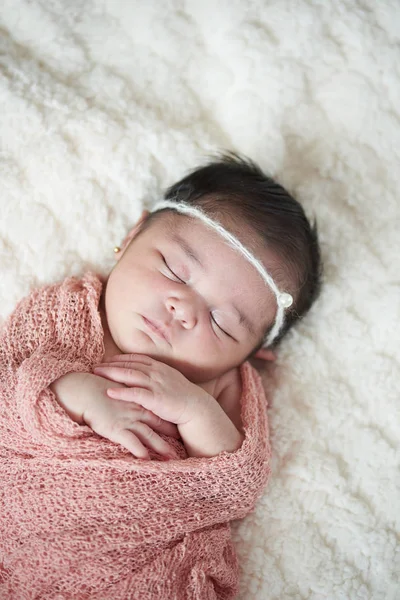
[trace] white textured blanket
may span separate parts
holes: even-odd
[[[221,148],[235,149],[255,159],[303,202],[308,214],[317,216],[325,264],[325,286],[320,299],[306,319],[283,343],[277,364],[264,378],[272,394],[270,413],[274,457],[272,480],[254,514],[233,527],[242,568],[241,600],[320,599],[394,600],[400,598],[400,479],[399,475],[400,397],[399,153],[400,143],[400,3],[396,0],[235,0],[176,0],[164,1],[95,0],[2,0],[0,4],[0,310],[3,318],[29,289],[90,268],[105,272],[112,266],[113,248],[145,206],[151,206],[162,190],[204,159],[207,154]]]

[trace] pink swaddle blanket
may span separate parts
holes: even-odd
[[[57,377],[72,371],[89,372],[104,354],[102,329],[98,306],[102,285],[98,277],[88,272],[82,279],[72,278],[34,292],[19,304],[2,329],[0,348],[0,597],[9,600],[45,599],[49,600],[208,599],[232,599],[238,593],[238,562],[231,538],[229,521],[242,518],[252,510],[265,485],[270,472],[269,461],[270,454],[265,394],[258,374],[248,362],[242,366],[242,417],[245,439],[240,449],[233,453],[224,452],[212,458],[188,458],[183,443],[168,437],[180,458],[164,463],[151,453],[152,461],[138,461],[124,448],[95,434],[90,428],[73,422],[59,405],[48,387]]]

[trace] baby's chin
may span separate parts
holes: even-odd
[[[199,367],[199,365],[188,361],[167,356],[158,356],[155,354],[149,354],[149,356],[174,368],[184,375],[190,382],[197,384],[203,384],[215,380],[225,372],[221,369],[215,368]]]
[[[153,342],[149,346],[148,339],[139,338],[135,344],[130,344],[125,347],[123,344],[119,344],[122,354],[130,354],[135,353],[144,354],[154,359],[164,363],[176,369],[186,377],[191,382],[197,384],[203,384],[215,380],[226,372],[229,368],[220,367],[215,365],[215,360],[213,365],[200,365],[195,360],[185,359],[169,354],[169,349],[159,348]]]

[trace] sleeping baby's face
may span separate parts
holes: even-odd
[[[113,341],[122,353],[143,353],[174,367],[195,383],[210,381],[242,363],[259,342],[267,326],[274,322],[276,307],[275,297],[256,270],[245,258],[227,244],[219,234],[203,224],[200,220],[172,213],[164,213],[143,232],[137,233],[144,215],[130,234],[117,262],[108,279],[104,300],[106,320]],[[260,257],[267,269],[271,269],[274,257],[265,253]],[[246,246],[246,236],[242,227],[240,233],[233,231]]]

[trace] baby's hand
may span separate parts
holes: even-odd
[[[204,404],[209,402],[209,394],[197,385],[191,382],[181,373],[177,369],[143,354],[126,354],[112,357],[107,363],[103,363],[94,368],[94,372],[115,382],[124,383],[126,387],[111,387],[106,391],[109,397],[123,401],[134,402],[151,411],[162,419],[178,425],[185,424],[191,420],[196,413]]]
[[[86,373],[69,373],[56,381],[51,387],[55,394],[58,401],[73,419],[80,423],[84,422],[99,435],[121,445],[138,458],[150,459],[147,448],[167,457],[175,457],[174,449],[156,433],[156,431],[175,438],[179,438],[179,434],[176,426],[163,420],[155,414],[133,402],[129,403],[108,397],[105,392],[109,386],[109,381],[99,376]]]

